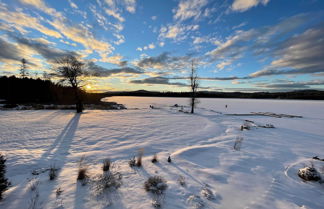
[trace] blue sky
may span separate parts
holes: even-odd
[[[31,77],[41,77],[44,72],[50,73],[55,66],[55,59],[71,54],[77,57],[85,63],[85,68],[91,76],[84,81],[90,91],[107,91],[136,90],[140,89],[166,91],[188,91],[188,77],[192,60],[194,61],[200,80],[200,90],[219,91],[288,91],[302,89],[324,89],[324,1],[316,0],[115,0],[0,0],[0,75],[8,75],[19,74],[20,60],[24,57],[28,62],[28,69]]]

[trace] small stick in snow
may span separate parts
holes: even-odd
[[[150,161],[153,163],[157,163],[158,162],[156,153],[153,157],[154,158]]]
[[[172,162],[171,159],[171,157],[169,156],[167,161],[170,163]]]

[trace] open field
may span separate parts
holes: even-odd
[[[188,102],[186,98],[112,97],[107,100],[127,105],[128,110],[88,110],[81,114],[75,114],[73,110],[0,111],[0,151],[7,156],[7,175],[13,186],[4,194],[4,199],[0,204],[0,208],[12,209],[27,208],[33,203],[39,208],[152,208],[152,196],[144,190],[144,183],[149,176],[159,175],[165,179],[168,186],[162,198],[162,208],[200,208],[249,208],[322,208],[324,204],[324,184],[312,182],[303,182],[297,175],[297,170],[312,162],[324,177],[324,162],[310,159],[315,156],[324,157],[324,101],[255,100],[231,99],[201,99],[195,115],[178,112],[182,107],[170,107],[175,104],[186,106]],[[100,195],[95,192],[91,182],[83,186],[77,179],[78,166],[81,156],[85,156],[90,178],[102,173],[102,161],[106,158],[113,160],[113,170],[122,173],[122,185],[117,189],[108,191]],[[268,112],[303,116],[298,118],[259,116],[235,116],[226,114],[243,114],[251,112]],[[127,163],[142,148],[144,149],[143,166],[131,168]],[[50,182],[47,169],[54,165],[58,170],[56,179]],[[32,201],[35,197],[35,191],[29,188],[38,181],[36,203]],[[152,164],[151,159],[156,153],[159,163]],[[276,128],[262,128],[257,126],[272,124]],[[250,130],[239,130],[243,124],[250,126]],[[59,187],[62,191],[61,195],[55,194]],[[172,164],[166,161],[171,154]],[[153,105],[155,109],[150,109],[148,105]],[[206,195],[207,189],[212,195]],[[180,186],[179,181],[186,184]]]

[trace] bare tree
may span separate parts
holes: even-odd
[[[56,61],[57,67],[53,70],[55,71],[54,75],[61,78],[60,83],[65,83],[71,86],[74,90],[76,106],[76,110],[78,114],[79,113],[83,111],[83,104],[81,95],[81,91],[80,89],[82,80],[81,77],[85,75],[84,66],[84,64],[75,57],[71,55],[57,59]]]
[[[20,74],[22,78],[26,78],[28,76],[27,67],[27,61],[24,57],[22,60],[21,58],[21,63]]]
[[[199,86],[197,74],[196,69],[194,67],[194,61],[192,61],[191,72],[190,77],[190,81],[191,97],[190,101],[191,109],[191,114],[195,113],[194,112],[194,109],[197,103],[197,97],[196,99],[198,87]]]

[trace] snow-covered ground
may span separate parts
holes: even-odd
[[[195,115],[179,112],[179,108],[169,107],[175,104],[187,105],[189,99],[181,98],[118,97],[112,97],[107,100],[127,105],[128,109],[111,111],[101,110],[88,110],[81,114],[76,114],[72,111],[65,110],[13,111],[0,111],[0,151],[7,156],[7,175],[12,184],[0,204],[0,208],[13,209],[28,208],[34,203],[37,208],[73,208],[77,209],[88,208],[152,208],[152,196],[144,190],[144,183],[149,176],[160,175],[166,180],[168,186],[163,201],[162,208],[198,208],[198,202],[206,208],[324,208],[324,184],[302,181],[297,175],[298,169],[312,163],[324,175],[324,162],[311,160],[314,155],[324,159],[324,102],[320,101],[225,99],[201,99]],[[102,161],[109,157],[113,162],[115,171],[121,172],[123,185],[115,191],[109,191],[104,195],[96,195],[90,182],[84,186],[76,180],[79,161],[83,155],[86,159],[90,178],[102,173]],[[263,116],[232,116],[225,113],[249,113],[252,112],[270,112],[303,116],[303,118],[278,118]],[[143,168],[130,168],[127,161],[144,147]],[[240,127],[244,124],[244,120],[254,121],[254,125],[274,124],[275,128],[257,128],[241,131]],[[59,168],[57,180],[50,181],[46,169],[53,165]],[[206,198],[204,194],[205,190],[212,191],[214,198]],[[159,162],[155,164],[151,163],[153,154],[157,154]],[[185,181],[184,187],[179,184],[179,178]],[[241,139],[237,144],[240,149],[234,150],[234,144]],[[62,191],[61,195],[55,195],[58,188]],[[166,161],[171,154],[172,164]],[[36,170],[40,175],[31,175]],[[148,105],[153,105],[155,109],[150,109]]]

